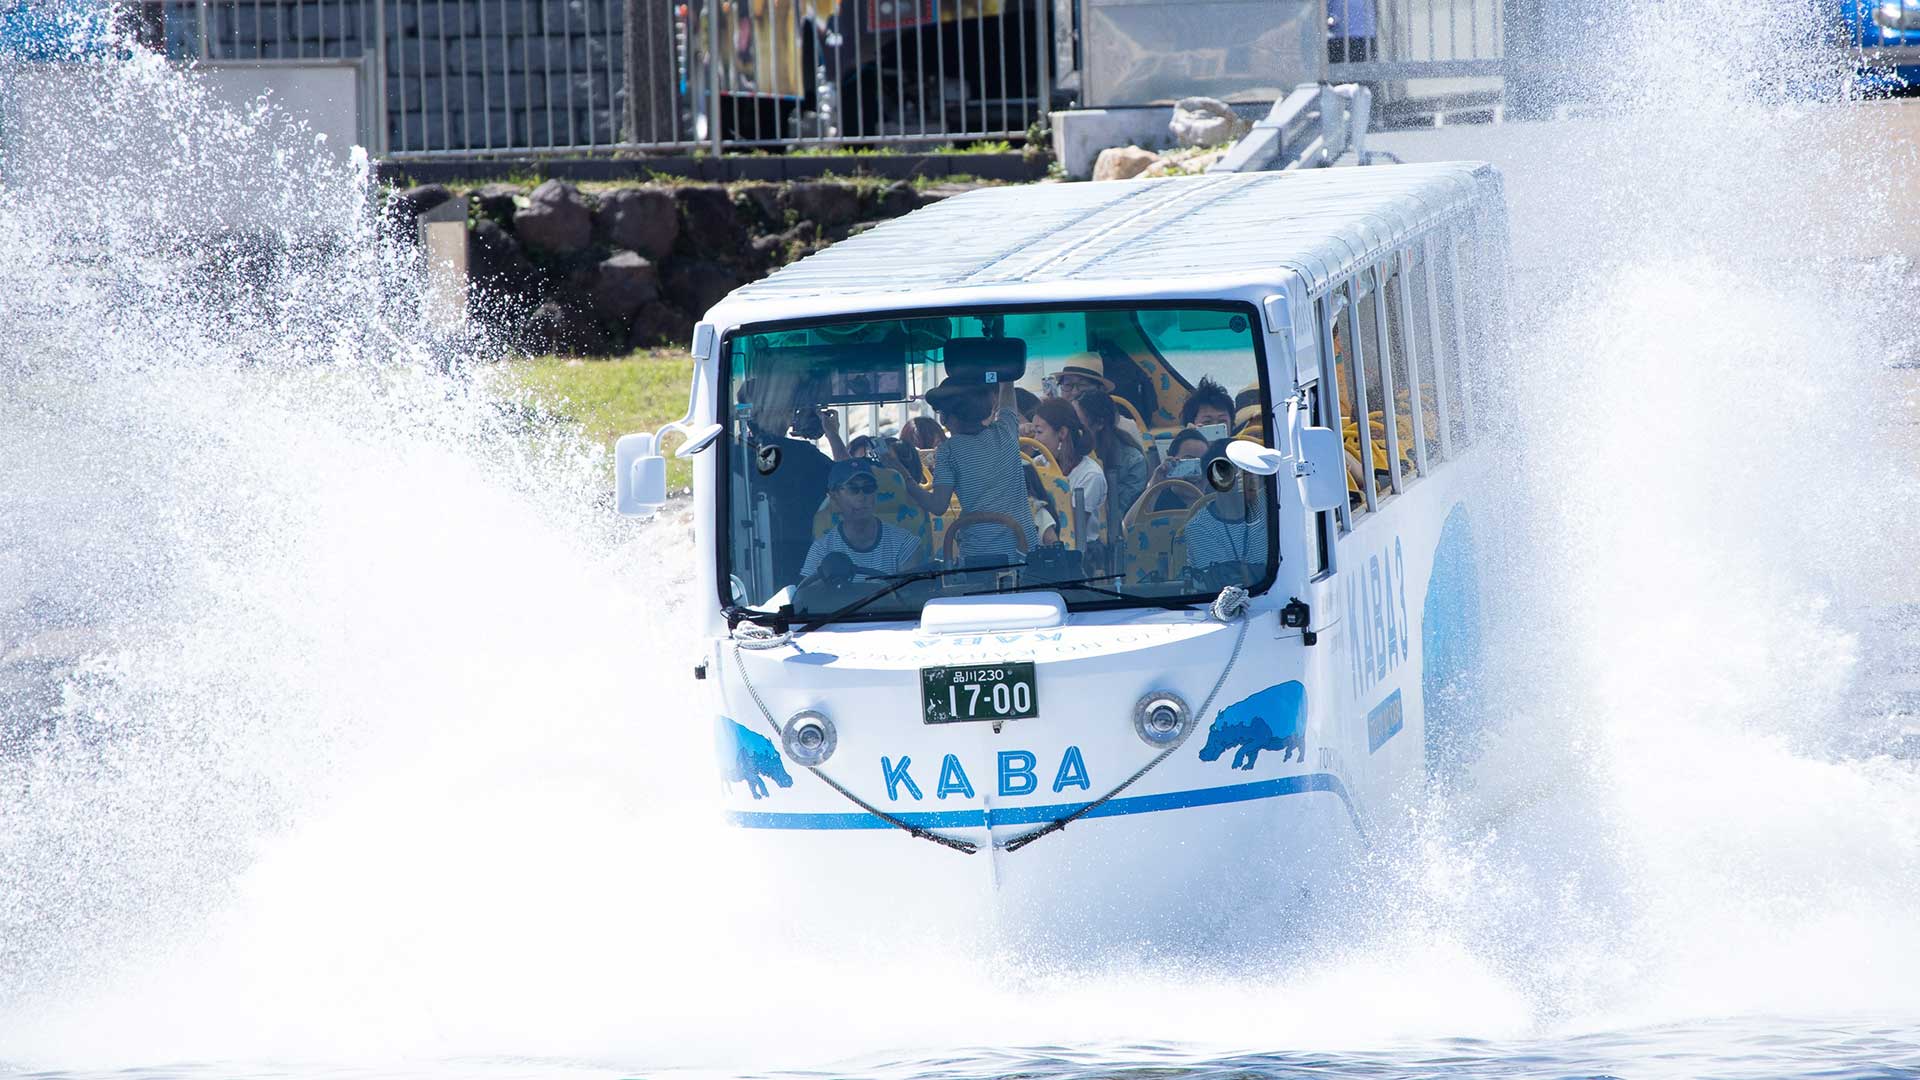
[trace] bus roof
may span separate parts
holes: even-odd
[[[1500,206],[1500,177],[1488,163],[1464,162],[1199,176],[1123,182],[1041,184],[976,190],[888,221],[732,292],[707,317],[718,326],[901,308],[1004,301],[1084,298],[1098,291],[1117,298],[1177,292],[1182,281],[1203,282],[1210,288],[1275,284],[1276,270],[1297,272],[1317,290],[1446,216],[1471,212],[1482,199]]]

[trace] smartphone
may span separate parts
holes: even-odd
[[[1201,460],[1197,458],[1183,458],[1170,461],[1166,476],[1171,479],[1195,480],[1201,475]]]

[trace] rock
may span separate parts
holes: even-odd
[[[745,210],[749,210],[766,232],[778,232],[788,227],[786,216],[787,205],[784,191],[779,185],[768,183],[747,183],[734,188],[734,201]]]
[[[551,255],[566,255],[579,252],[591,245],[593,233],[593,213],[585,198],[573,185],[557,180],[547,180],[533,190],[527,207],[518,209],[514,217],[515,231],[521,243],[529,250]]]
[[[674,194],[681,216],[681,238],[690,252],[700,258],[735,257],[745,254],[746,236],[730,196],[723,187],[703,185],[685,185],[675,189]]]
[[[582,305],[554,297],[542,303],[529,315],[519,328],[518,343],[522,349],[531,352],[577,355],[601,353],[607,351],[609,340],[605,327]]]
[[[702,315],[740,284],[739,279],[731,272],[713,261],[696,258],[683,258],[675,261],[666,275],[665,291],[669,299],[682,310],[698,316]]]
[[[619,188],[601,197],[594,221],[596,234],[608,246],[630,250],[657,264],[671,252],[680,230],[680,223],[672,193],[666,189],[654,187]]]
[[[1221,145],[1238,138],[1251,127],[1239,118],[1227,104],[1216,99],[1196,96],[1182,99],[1176,103],[1169,129],[1178,145],[1186,147],[1208,147]]]
[[[1140,147],[1130,146],[1109,148],[1101,152],[1095,163],[1093,174],[1094,181],[1131,179],[1144,171],[1157,160],[1157,155]]]
[[[657,301],[644,305],[635,315],[628,331],[628,342],[631,347],[684,344],[690,340],[694,321],[678,309],[667,303]]]
[[[898,217],[917,209],[925,203],[909,182],[901,181],[888,186],[880,195],[875,204],[875,216],[885,218]]]
[[[797,213],[798,217],[814,222],[824,228],[833,228],[851,223],[859,217],[859,199],[857,191],[848,185],[821,181],[793,183],[786,192],[786,205]]]
[[[754,238],[751,243],[755,256],[755,266],[782,266],[797,260],[819,248],[819,230],[812,221],[801,221],[782,232]]]
[[[408,188],[390,195],[386,204],[385,214],[395,234],[407,242],[413,242],[418,234],[417,218],[422,214],[452,199],[454,193],[444,185],[429,184]]]
[[[600,262],[591,289],[594,308],[603,317],[624,321],[633,315],[644,305],[658,299],[660,293],[658,272],[654,265],[638,254],[630,251],[621,251]]]
[[[1145,178],[1175,175],[1193,175],[1205,172],[1209,166],[1223,158],[1228,151],[1224,148],[1202,151],[1189,148],[1169,153],[1161,156],[1140,175]]]
[[[469,195],[481,216],[507,226],[512,224],[521,199],[527,195],[524,189],[511,184],[488,184],[473,190]]]
[[[514,235],[492,219],[483,219],[474,226],[470,239],[470,276],[476,284],[496,292],[520,292],[532,288],[537,278],[537,270],[522,250]]]

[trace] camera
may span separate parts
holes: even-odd
[[[791,431],[795,437],[810,441],[821,438],[824,434],[824,425],[817,407],[808,406],[796,409],[792,420]]]

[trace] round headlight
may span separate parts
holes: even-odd
[[[1191,720],[1191,712],[1186,702],[1177,694],[1170,691],[1153,691],[1142,697],[1136,706],[1133,722],[1138,735],[1150,746],[1161,748],[1177,743],[1186,733]]]
[[[837,733],[831,720],[822,713],[814,710],[807,710],[796,714],[787,721],[782,730],[783,746],[788,757],[800,766],[811,767],[820,765],[831,757],[837,745]]]

